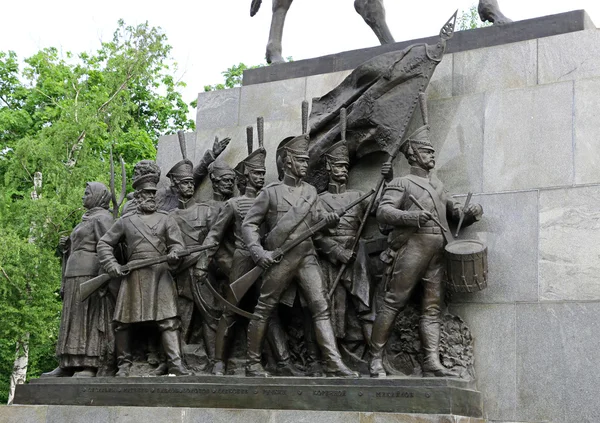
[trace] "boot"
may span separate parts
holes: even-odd
[[[348,368],[343,362],[337,346],[331,320],[327,319],[314,321],[316,338],[319,345],[326,364],[325,371],[326,376],[331,377],[337,377],[358,378],[359,374]]]
[[[277,377],[278,376],[299,377],[304,376],[304,373],[297,369],[292,362],[288,359],[289,360],[285,360],[277,362],[276,373]]]
[[[305,316],[304,321],[304,335],[308,358],[308,363],[306,369],[306,374],[310,377],[323,377],[324,375],[322,365],[320,359],[320,354],[319,349],[315,340],[315,331],[310,313],[305,310],[304,313]]]
[[[73,377],[95,377],[97,372],[97,369],[93,367],[86,367],[82,370],[74,373]]]
[[[178,330],[167,329],[167,330],[162,331],[161,335],[163,348],[166,354],[169,374],[174,374],[178,376],[183,376],[190,375],[190,373],[183,364],[181,357],[181,351],[180,344],[181,340],[180,331]]]
[[[129,376],[130,371],[132,364],[132,359],[130,349],[129,329],[121,329],[119,330],[115,330],[114,334],[115,340],[115,347],[117,355],[117,362],[118,370],[114,377],[125,377]]]
[[[43,373],[39,376],[43,378],[50,377],[69,377],[73,376],[73,370],[70,368],[66,368],[58,367],[53,370],[49,372],[47,372]]]
[[[153,376],[160,376],[167,375],[168,373],[168,366],[166,361],[161,361],[158,365],[150,374]]]
[[[424,378],[433,376],[438,377],[458,377],[458,374],[454,371],[443,366],[440,361],[439,354],[440,323],[438,318],[422,317],[420,321],[420,329],[421,341],[424,354],[422,369]]]
[[[387,305],[384,305],[378,314],[372,328],[372,332],[370,342],[370,347],[371,359],[369,367],[370,377],[386,377],[387,374],[383,366],[383,352],[389,338],[398,310],[395,309]]]
[[[261,362],[261,352],[264,339],[268,325],[268,321],[263,319],[257,320],[252,319],[248,324],[247,341],[247,353],[246,376],[257,377],[266,377],[271,375],[263,368]]]
[[[224,376],[226,373],[226,366],[225,362],[221,360],[217,360],[214,364],[212,370],[212,374],[215,375],[220,376]]]
[[[229,322],[225,313],[220,319],[217,328],[215,340],[215,351],[214,356],[215,362],[212,369],[212,374],[221,376],[226,374],[226,366],[225,361],[227,356],[226,352],[229,344],[232,328],[235,321]]]

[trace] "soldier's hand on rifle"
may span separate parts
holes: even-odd
[[[258,266],[265,270],[272,266],[276,261],[274,258],[274,252],[272,251],[264,251],[258,259],[256,263]]]
[[[124,275],[120,268],[120,265],[116,263],[109,263],[105,265],[105,269],[111,278],[117,278]]]
[[[392,162],[388,161],[384,163],[383,164],[381,168],[381,173],[384,178],[386,182],[390,182],[393,178],[393,171]]]
[[[337,258],[340,262],[345,264],[348,263],[354,259],[354,254],[352,250],[344,248],[340,248],[337,252]]]
[[[336,227],[340,220],[340,217],[338,213],[334,212],[331,212],[326,214],[324,218],[326,223],[328,227]]]
[[[167,256],[167,263],[171,265],[175,265],[177,264],[179,259],[178,252],[176,251],[171,251]]]
[[[205,269],[195,268],[194,267],[193,274],[196,280],[200,281],[201,280],[205,280],[207,276],[207,272]]]
[[[228,145],[232,138],[228,137],[227,137],[221,140],[219,140],[217,136],[215,139],[212,150],[215,156],[216,157],[220,155],[225,149]]]

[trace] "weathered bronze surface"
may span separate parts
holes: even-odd
[[[482,417],[483,413],[480,394],[469,383],[455,379],[427,378],[352,379],[332,378],[251,378],[212,376],[170,378],[166,377],[148,378],[133,377],[124,379],[106,378],[84,379],[50,379],[33,381],[27,385],[20,385],[15,397],[15,404],[40,404],[103,405],[184,407],[246,408],[350,411],[371,411],[428,414],[451,414],[472,417]]]
[[[292,4],[293,0],[272,0],[272,18],[266,52],[266,59],[269,64],[274,63],[281,63],[285,61],[282,55],[282,42],[283,30],[287,13]],[[371,28],[382,45],[385,44],[394,43],[394,39],[387,25],[385,17],[385,11],[383,0],[354,0],[354,7],[357,12]],[[479,14],[482,20],[498,24],[503,24],[513,22],[500,12],[497,0],[480,0],[478,7]],[[252,17],[256,14],[261,6],[262,0],[252,0],[250,14]]]

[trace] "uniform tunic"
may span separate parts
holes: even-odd
[[[185,247],[180,230],[174,218],[161,210],[151,214],[145,215],[140,212],[133,212],[125,215],[116,221],[110,229],[100,240],[97,247],[100,261],[103,265],[110,263],[117,263],[113,253],[113,248],[121,241],[125,241],[127,245],[126,256],[128,263],[143,259],[162,256],[173,251],[183,250]],[[177,290],[166,262],[132,271],[123,278],[117,299],[114,321],[126,324],[139,322],[156,321],[177,317]]]

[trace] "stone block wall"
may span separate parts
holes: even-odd
[[[485,213],[483,221],[465,230],[461,238],[479,238],[487,243],[489,250],[489,288],[479,293],[454,297],[450,310],[466,320],[474,334],[478,387],[483,393],[485,411],[491,422],[542,422],[569,423],[600,422],[599,375],[600,347],[600,30],[591,29],[538,39],[449,54],[438,67],[428,89],[432,141],[437,149],[437,171],[450,192],[462,195],[474,191],[474,201],[483,204]],[[348,75],[349,71],[251,85],[219,92],[200,93],[198,101],[197,132],[189,137],[188,148],[194,148],[196,160],[211,145],[215,135],[230,136],[233,140],[223,158],[233,166],[246,156],[245,127],[256,122],[257,115],[265,118],[268,182],[276,179],[274,151],[281,139],[300,132],[300,101],[325,94]],[[370,188],[376,179],[381,156],[374,155],[364,158],[351,172],[350,184],[357,188]],[[179,159],[176,136],[162,138],[157,161],[165,171]],[[397,176],[407,171],[403,158],[394,163]],[[210,188],[202,187],[198,196],[206,197]]]

